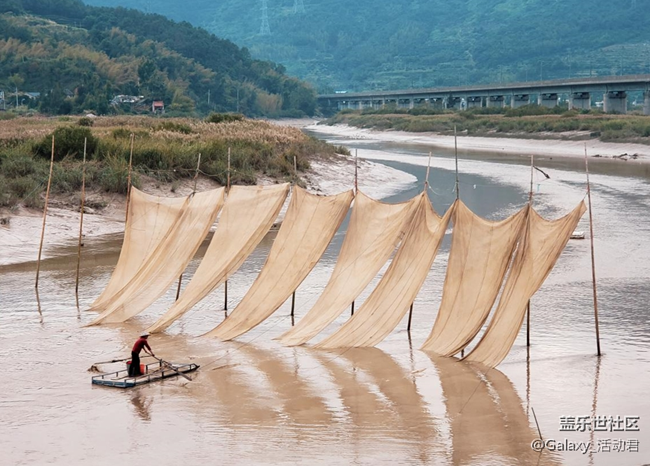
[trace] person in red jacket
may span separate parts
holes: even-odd
[[[134,377],[142,375],[140,368],[140,353],[144,348],[144,351],[154,357],[155,356],[149,345],[147,341],[149,334],[148,332],[144,332],[136,341],[132,349],[131,356],[131,363],[129,367],[129,374],[127,375]]]

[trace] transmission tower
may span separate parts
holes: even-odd
[[[268,7],[267,0],[262,0],[262,20],[260,30],[260,35],[270,35],[271,33],[268,18]]]
[[[303,0],[294,0],[294,4],[293,11],[294,14],[303,13],[305,13],[305,9],[304,5]]]

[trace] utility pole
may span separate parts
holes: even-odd
[[[304,5],[303,0],[294,0],[294,4],[293,11],[294,14],[303,13],[305,13],[305,9]]]
[[[210,92],[212,91],[208,90],[208,94],[207,98],[208,104],[208,108],[210,105]]]
[[[262,0],[262,20],[260,30],[260,35],[270,35],[271,33],[268,18],[268,4],[267,0]]]
[[[16,108],[17,110],[19,105],[18,100],[18,90],[16,85],[15,92],[16,104]]]

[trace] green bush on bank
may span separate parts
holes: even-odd
[[[45,137],[38,143],[34,145],[33,152],[41,156],[50,159],[52,152],[52,139],[54,136],[54,159],[58,161],[67,156],[71,156],[82,160],[83,156],[84,141],[87,140],[87,157],[92,156],[96,151],[99,141],[92,133],[89,127],[81,126],[62,126],[55,129],[53,133]]]

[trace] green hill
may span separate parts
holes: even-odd
[[[548,79],[600,75],[650,73],[650,18],[647,0],[623,0],[616,2],[605,0],[364,0],[268,0],[268,21],[271,35],[260,35],[262,13],[261,0],[193,0],[191,9],[176,0],[88,0],[89,4],[124,5],[164,14],[173,19],[188,21],[249,49],[252,56],[282,63],[290,73],[315,84],[320,91],[386,89]]]
[[[247,50],[186,23],[176,23],[164,17],[121,8],[101,8],[86,6],[77,0],[0,0],[0,89],[5,91],[6,103],[11,107],[18,88],[19,103],[35,107],[46,113],[61,114],[91,111],[102,113],[122,113],[145,112],[154,100],[163,100],[168,113],[180,115],[203,114],[213,111],[243,113],[253,116],[297,116],[314,114],[315,94],[311,87],[295,78],[286,76],[284,68],[271,62],[252,59]],[[136,103],[126,103],[114,97],[119,95],[143,97]]]

